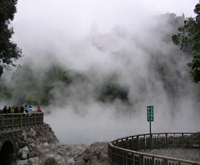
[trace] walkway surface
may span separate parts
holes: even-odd
[[[152,154],[165,156],[170,157],[182,159],[194,161],[200,162],[200,149],[152,149],[154,150],[149,151],[151,150],[146,150],[145,153],[147,153]]]

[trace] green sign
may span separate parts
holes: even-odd
[[[147,121],[150,121],[148,122],[153,121],[154,121],[154,110],[153,106],[147,106]]]

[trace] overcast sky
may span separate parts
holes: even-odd
[[[72,39],[79,40],[83,38],[94,29],[101,33],[108,33],[116,26],[122,26],[133,31],[134,27],[140,22],[143,21],[151,23],[149,16],[153,15],[162,14],[169,12],[179,15],[183,13],[188,17],[194,15],[193,11],[194,7],[198,2],[197,0],[148,0],[50,0],[19,0],[17,6],[17,12],[13,21],[14,31],[13,39],[23,51],[23,55],[27,55],[33,53],[33,49],[37,48],[38,51],[43,45],[42,49],[46,49],[43,43],[54,42],[69,39],[70,44]]]
[[[195,0],[131,0],[50,0],[18,0],[18,11],[15,17],[14,23],[24,25],[24,27],[33,28],[40,28],[46,26],[50,31],[52,27],[54,30],[65,31],[70,34],[77,35],[74,33],[79,33],[84,34],[90,29],[92,25],[97,25],[100,32],[105,32],[109,31],[112,27],[118,24],[128,25],[132,23],[150,15],[161,14],[169,12],[175,13],[180,16],[183,12],[187,17],[194,16],[193,10],[195,5],[199,1]],[[15,30],[17,34],[18,31]]]

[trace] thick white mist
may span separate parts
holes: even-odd
[[[127,0],[123,1],[117,0],[58,0],[54,1],[42,0],[20,0],[18,3],[18,11],[13,22],[15,34],[13,39],[23,51],[24,57],[18,61],[23,64],[29,61],[34,71],[39,68],[41,72],[53,63],[57,63],[67,69],[71,69],[83,74],[89,79],[88,82],[75,82],[63,91],[62,84],[58,84],[51,92],[54,97],[49,107],[41,107],[45,114],[45,122],[50,124],[59,139],[63,143],[90,143],[96,141],[109,141],[120,137],[149,132],[149,123],[147,122],[146,111],[148,105],[154,105],[155,113],[155,120],[152,124],[152,132],[179,131],[199,131],[199,113],[196,108],[198,104],[194,99],[196,95],[194,91],[198,88],[193,85],[188,74],[187,62],[191,59],[185,57],[177,59],[176,55],[172,59],[179,62],[172,66],[167,57],[174,52],[182,53],[178,47],[174,46],[171,42],[167,44],[163,42],[162,37],[171,30],[170,25],[166,23],[166,29],[162,29],[161,33],[157,32],[160,23],[153,19],[153,15],[161,14],[171,12],[181,15],[183,13],[187,16],[192,16],[194,7],[197,2],[189,0],[183,1],[165,0],[161,1],[155,0],[143,0],[137,1]],[[133,106],[124,104],[120,100],[116,100],[112,103],[104,103],[100,102],[96,99],[98,94],[95,90],[105,82],[107,77],[115,73],[118,77],[118,83],[128,89],[128,97]],[[164,63],[170,65],[168,81],[176,81],[177,86],[176,91],[179,97],[173,100],[167,93],[162,81],[161,82],[151,63],[153,57],[160,63]],[[174,77],[174,72],[179,72],[181,78]],[[3,74],[4,81],[9,81]],[[184,83],[182,82],[185,77]]]

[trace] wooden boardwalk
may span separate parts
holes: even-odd
[[[35,112],[35,113],[30,114],[32,115],[21,113],[9,113],[3,114],[5,113],[0,113],[0,131],[4,130],[13,129],[17,129],[25,127],[39,124],[43,124],[43,113],[39,113]]]
[[[181,148],[199,148],[200,144],[200,133],[191,133],[187,132],[189,133],[161,133],[145,134],[135,135],[118,139],[115,140],[109,143],[108,146],[109,160],[111,164],[112,165],[169,165],[176,165],[185,164],[200,165],[200,162],[191,161],[163,156],[156,155],[152,154],[148,154],[141,151],[143,151],[151,149],[158,149]]]

